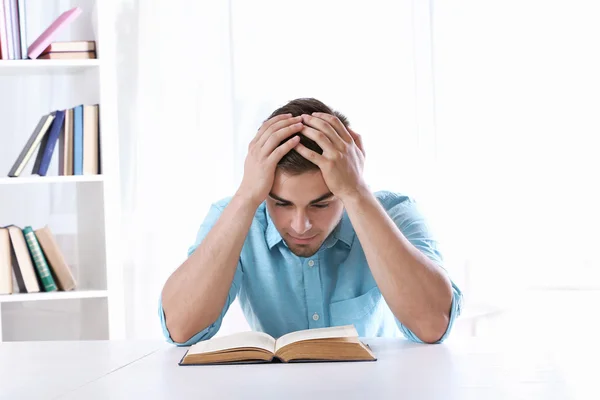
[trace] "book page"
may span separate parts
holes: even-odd
[[[345,326],[341,326],[303,330],[289,333],[280,337],[276,342],[275,351],[276,352],[281,348],[289,344],[300,341],[306,340],[330,338],[347,337],[358,337],[358,333],[353,325],[347,325]]]
[[[266,350],[270,352],[274,352],[275,340],[268,334],[260,332],[241,332],[221,337],[213,338],[209,340],[196,343],[190,347],[188,354],[195,354],[220,351],[230,349],[249,347],[254,347]]]

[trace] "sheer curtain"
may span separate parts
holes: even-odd
[[[188,248],[193,242],[199,225],[212,200],[229,194],[233,178],[233,154],[228,23],[229,15],[226,3],[215,1],[191,2],[179,0],[172,2],[120,0],[118,21],[119,53],[118,67],[121,145],[123,176],[124,229],[126,238],[124,268],[126,287],[128,336],[138,338],[162,336],[157,316],[157,302],[163,283],[169,275],[186,257]]]
[[[437,214],[435,160],[429,2],[378,0],[370,2],[308,0],[301,5],[273,0],[188,2],[180,0],[170,2],[121,0],[119,70],[124,204],[124,228],[128,235],[126,264],[129,337],[156,337],[161,335],[156,312],[158,295],[166,278],[183,260],[210,203],[233,192],[241,180],[247,145],[264,119],[276,108],[297,97],[316,97],[348,116],[354,129],[363,136],[367,153],[365,175],[373,190],[387,189],[411,195],[421,202],[434,228]],[[238,306],[233,304],[219,334],[248,328]]]
[[[600,238],[600,190],[598,184],[599,158],[600,60],[598,49],[600,6],[597,2],[578,0],[573,1],[511,0],[501,2],[486,0],[462,0],[453,2],[435,1],[433,9],[433,28],[437,138],[442,189],[447,195],[441,203],[440,221],[446,231],[453,231],[462,246],[461,255],[470,268],[469,294],[486,302],[523,311],[522,323],[531,326],[532,316],[536,322],[546,318],[548,331],[564,326],[564,334],[582,321],[572,320],[575,309],[578,315],[596,312],[592,304],[600,302],[600,266],[596,252]],[[502,332],[523,332],[507,322]]]

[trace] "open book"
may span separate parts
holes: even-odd
[[[362,343],[354,326],[347,326],[312,329],[293,332],[282,336],[276,340],[268,334],[260,332],[243,332],[199,342],[191,346],[180,361],[178,365],[191,365],[214,364],[280,362],[352,361],[377,361],[369,346]]]

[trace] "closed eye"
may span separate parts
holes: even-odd
[[[280,207],[286,207],[292,205],[289,203],[285,203],[277,202],[276,201],[275,206]]]
[[[320,209],[326,208],[330,205],[328,204],[315,204],[312,206]]]

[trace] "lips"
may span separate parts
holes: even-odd
[[[291,235],[289,235],[291,241],[297,244],[307,244],[314,240],[317,235],[311,236],[313,237],[302,238],[298,238]]]

